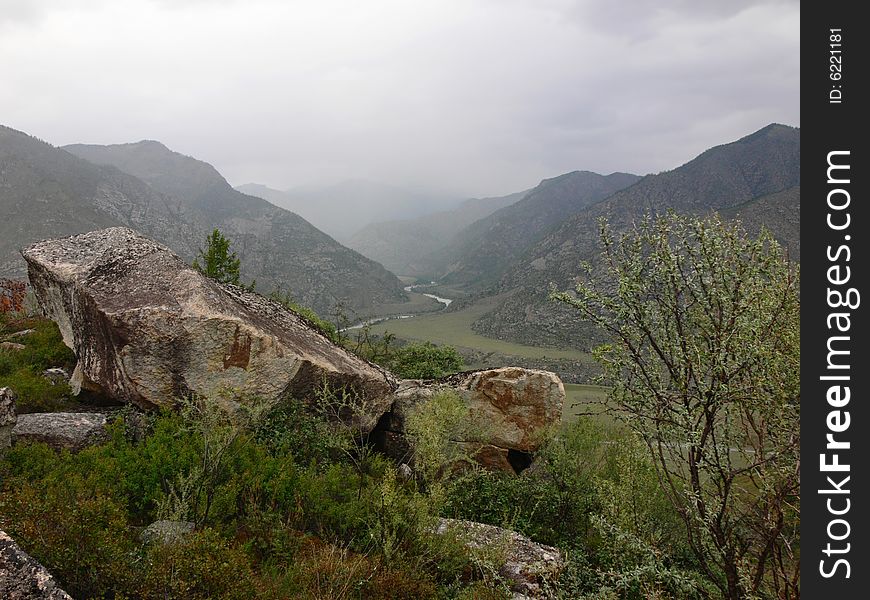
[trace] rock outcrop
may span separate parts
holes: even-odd
[[[482,426],[470,438],[453,441],[465,445],[478,462],[487,467],[508,472],[518,472],[528,466],[531,453],[536,450],[540,441],[537,436],[541,429],[558,424],[561,420],[565,394],[564,386],[559,378],[551,372],[531,370],[515,367],[500,368],[459,374],[433,381],[405,380],[400,383],[392,406],[379,425],[377,433],[380,445],[397,459],[407,459],[411,450],[405,438],[405,419],[414,409],[440,392],[451,390],[457,392],[469,406],[471,418]]]
[[[469,549],[487,551],[498,562],[497,567],[500,575],[509,582],[514,595],[514,600],[548,598],[547,583],[554,584],[564,565],[564,559],[557,548],[537,543],[525,536],[513,531],[494,526],[469,521],[441,518],[435,530],[437,534],[454,533]]]
[[[60,588],[50,573],[34,559],[20,548],[6,533],[0,530],[0,598],[7,600],[73,600],[68,594]]]
[[[74,452],[107,439],[107,415],[100,413],[35,413],[19,415],[17,421],[12,431],[12,443],[17,444],[35,442],[42,442],[56,449],[66,449]]]
[[[365,400],[366,412],[352,415],[361,430],[370,430],[389,407],[397,382],[391,375],[339,347],[317,331],[308,321],[277,303],[234,286],[220,285],[195,271],[165,247],[127,228],[111,228],[62,239],[42,241],[23,250],[31,283],[44,312],[58,323],[65,343],[73,349],[79,361],[70,383],[75,393],[84,388],[148,409],[173,404],[177,398],[193,395],[208,397],[229,393],[238,397],[272,399],[288,395],[308,400],[325,381],[335,388],[347,387]]]
[[[16,396],[10,388],[3,386],[0,390],[0,451],[11,446],[12,432],[13,428],[17,420],[16,409]]]

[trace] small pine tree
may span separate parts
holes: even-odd
[[[222,283],[240,284],[240,260],[234,252],[230,252],[230,241],[217,228],[207,237],[205,249],[200,249],[198,257],[193,262],[192,266],[198,271],[208,277]]]

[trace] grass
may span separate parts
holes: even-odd
[[[473,331],[471,325],[481,316],[494,308],[498,297],[484,299],[460,310],[417,316],[413,318],[392,320],[377,324],[372,327],[372,332],[379,335],[389,332],[401,339],[419,341],[430,341],[436,344],[448,344],[456,347],[532,359],[563,359],[593,362],[590,354],[578,350],[546,348],[526,345],[485,337]]]
[[[564,384],[566,395],[566,400],[563,410],[562,423],[567,423],[574,420],[580,415],[591,415],[595,420],[607,425],[613,424],[613,419],[603,413],[603,407],[601,403],[606,399],[608,388],[596,385],[576,384]]]

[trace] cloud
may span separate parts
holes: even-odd
[[[13,8],[1,22],[0,55],[8,57],[0,103],[5,123],[59,144],[75,142],[112,143],[151,138],[212,163],[234,183],[259,181],[279,188],[349,178],[365,178],[465,194],[501,194],[534,185],[539,179],[575,169],[646,172],[674,167],[708,147],[740,137],[772,121],[799,125],[799,3],[770,1],[725,3],[678,0],[659,2],[581,2],[562,0],[315,1],[95,0],[91,2],[5,2]]]

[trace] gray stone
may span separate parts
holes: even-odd
[[[32,442],[42,442],[56,449],[67,449],[74,452],[107,439],[107,415],[100,413],[34,413],[20,415],[12,431],[12,443],[17,444]]]
[[[70,375],[62,368],[54,367],[56,368],[50,368],[44,371],[42,375],[53,385],[66,384],[70,382]]]
[[[435,530],[436,534],[454,533],[470,549],[488,551],[498,562],[497,568],[500,575],[509,582],[515,599],[526,598],[549,598],[548,590],[552,588],[547,584],[554,584],[564,566],[564,558],[557,548],[537,543],[525,536],[513,531],[489,525],[469,521],[440,518]]]
[[[12,338],[17,337],[22,337],[27,336],[35,332],[35,329],[27,329],[19,331],[10,334],[6,337]]]
[[[19,351],[24,350],[26,346],[19,343],[10,342],[6,341],[7,342],[0,342],[0,350],[11,351]]]
[[[12,389],[4,387],[0,389],[0,450],[10,447],[11,443],[12,430],[17,420],[16,409],[16,404],[17,398]]]
[[[397,469],[397,472],[400,478],[404,481],[410,481],[413,477],[413,472],[410,466],[406,463],[401,463]]]
[[[225,395],[272,400],[289,394],[310,402],[325,381],[334,389],[352,389],[359,400],[355,411],[345,411],[344,416],[363,431],[369,431],[390,405],[397,382],[391,375],[331,342],[301,316],[268,299],[235,286],[224,286],[199,274],[165,247],[127,228],[112,228],[67,238],[40,242],[23,250],[32,286],[43,311],[58,323],[64,342],[73,349],[78,359],[70,384],[76,394],[82,387],[147,409],[174,404],[176,399],[193,395],[209,398]]]
[[[140,536],[142,541],[147,544],[156,543],[164,545],[172,544],[181,541],[190,533],[194,530],[194,523],[186,521],[162,520],[158,520],[147,526],[142,532]]]
[[[60,588],[50,573],[34,559],[20,548],[11,537],[0,529],[0,598],[7,600],[73,600],[68,594]]]

